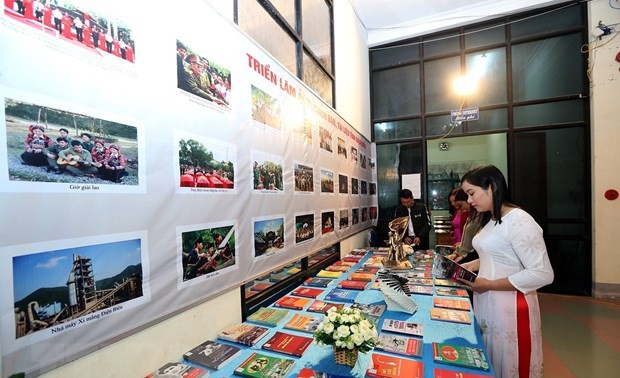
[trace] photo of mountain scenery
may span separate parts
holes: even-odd
[[[16,339],[51,327],[53,331],[61,331],[73,320],[88,316],[99,317],[102,310],[108,309],[112,312],[122,308],[121,303],[143,296],[141,252],[141,239],[130,240],[57,250],[13,257],[13,278]]]

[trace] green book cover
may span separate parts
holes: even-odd
[[[433,358],[435,362],[443,363],[461,367],[465,367],[483,370],[489,370],[489,365],[484,351],[480,348],[465,346],[460,346],[442,343],[433,342]]]
[[[293,368],[295,363],[294,359],[279,357],[275,357],[258,353],[255,352],[238,367],[235,369],[234,374],[245,377],[252,377],[261,378],[265,377],[272,378],[285,378]]]
[[[261,308],[249,316],[248,316],[247,320],[257,323],[262,324],[273,326],[276,326],[288,315],[289,311],[284,309],[272,308],[261,307]]]

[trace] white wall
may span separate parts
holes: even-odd
[[[592,229],[593,241],[593,295],[597,297],[620,296],[620,260],[618,256],[618,243],[617,230],[620,223],[620,199],[613,201],[605,199],[604,194],[607,189],[614,189],[620,191],[620,169],[618,147],[620,140],[620,110],[618,97],[620,93],[620,62],[615,61],[616,54],[620,52],[620,38],[611,39],[613,34],[591,43],[591,64],[593,64],[590,101],[591,105],[592,193],[593,219]],[[620,11],[612,9],[607,0],[594,0],[588,3],[590,29],[597,25],[600,20],[607,25],[620,23]],[[601,46],[593,50],[596,45]]]
[[[215,339],[219,330],[230,324],[241,321],[241,309],[239,288],[235,288],[211,300],[120,341],[105,347],[100,350],[42,375],[45,378],[81,377],[85,378],[105,376],[111,378],[139,377],[144,376],[167,362],[180,360],[183,352],[208,339]],[[370,140],[370,117],[368,55],[365,31],[355,16],[348,2],[335,2],[334,11],[336,22],[335,34],[336,58],[335,70],[338,83],[336,97],[338,112],[354,127]],[[366,232],[362,232],[343,241],[341,245],[342,254],[356,247],[366,246]],[[217,10],[227,18],[232,19],[232,6],[222,6],[226,2],[207,0],[207,3],[215,3]]]

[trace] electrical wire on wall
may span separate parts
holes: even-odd
[[[605,25],[600,22],[597,28],[602,30],[603,34],[601,34],[596,38],[586,44],[582,45],[581,50],[582,54],[587,54],[587,75],[590,88],[593,87],[591,75],[592,71],[594,67],[594,59],[592,53],[593,51],[606,45],[616,38],[620,32],[615,30],[619,24]],[[603,36],[608,36],[611,35],[606,41],[601,43]],[[612,8],[616,9],[620,9],[620,8],[614,8],[612,5]]]

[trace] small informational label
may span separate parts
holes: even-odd
[[[468,108],[470,109],[451,110],[451,122],[475,121],[479,119],[479,108]]]

